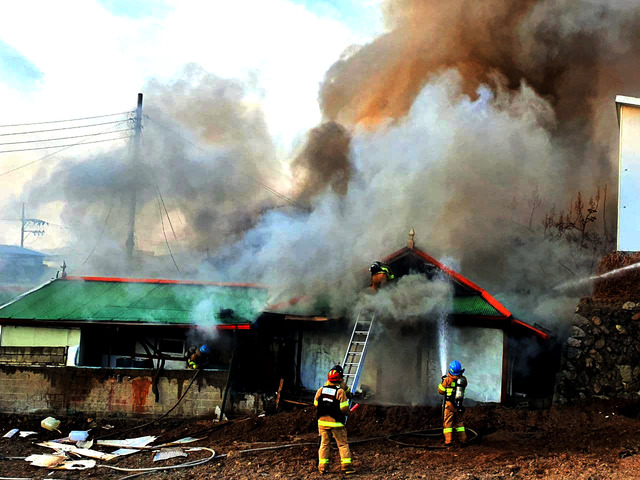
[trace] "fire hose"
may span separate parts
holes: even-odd
[[[442,428],[434,428],[425,430],[409,432],[405,432],[397,434],[393,434],[386,437],[386,439],[399,445],[417,448],[432,449],[446,449],[450,447],[444,445],[429,445],[408,443],[397,440],[397,437],[410,436],[423,438],[430,437],[438,437],[442,436]],[[469,428],[465,428],[465,431],[471,433],[471,435],[466,442],[461,444],[460,446],[466,446],[471,442],[477,439],[479,436],[477,432]]]
[[[351,445],[380,440],[387,440],[402,446],[438,450],[444,450],[449,448],[443,445],[429,445],[408,443],[397,440],[397,437],[409,436],[424,437],[438,437],[442,435],[442,428],[434,428],[425,430],[403,432],[382,436],[372,437],[348,441]],[[220,460],[226,458],[229,454],[215,454],[214,450],[202,447],[202,449],[212,452],[212,455],[206,459],[189,462],[179,465],[164,467],[155,467],[135,469],[129,469],[104,465],[101,466],[121,471],[136,472],[135,474],[120,478],[119,480],[128,480],[149,473],[166,469],[181,468],[186,468],[201,465],[214,460]],[[256,452],[277,450],[296,447],[312,446],[316,447],[318,442],[300,442],[302,443],[285,444],[234,451],[234,455],[245,453],[252,453]],[[477,432],[468,428],[465,430],[473,435],[461,446],[466,446],[470,443],[476,440],[479,436]]]

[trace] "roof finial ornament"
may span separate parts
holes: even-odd
[[[409,232],[409,235],[408,248],[413,249],[414,249],[415,245],[414,240],[415,232],[412,226]]]
[[[66,278],[67,276],[66,270],[67,266],[66,267],[66,263],[63,259],[63,264],[61,266],[62,269],[61,278]]]

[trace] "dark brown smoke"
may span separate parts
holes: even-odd
[[[611,144],[615,142],[616,124],[611,122],[615,94],[640,95],[640,69],[635,61],[640,55],[640,3],[628,1],[624,2],[568,0],[469,0],[446,2],[438,0],[387,0],[384,10],[389,32],[335,63],[327,73],[320,92],[321,108],[326,118],[348,125],[359,124],[374,126],[386,119],[398,119],[406,115],[420,91],[434,75],[446,69],[456,69],[463,78],[463,92],[473,98],[482,83],[496,91],[503,88],[514,91],[526,84],[553,107],[557,120],[551,129],[556,142],[573,152],[566,169],[575,179],[576,169],[587,167],[583,176],[611,177],[609,153]],[[585,181],[575,181],[575,187],[583,186]]]
[[[349,149],[351,138],[349,132],[342,126],[336,122],[330,121],[317,126],[309,132],[305,146],[292,163],[291,168],[297,183],[298,197],[302,202],[307,202],[315,196],[329,189],[334,192],[343,195],[347,192],[349,182],[351,175],[352,167],[349,156]]]

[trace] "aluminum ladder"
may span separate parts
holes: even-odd
[[[362,309],[358,315],[344,359],[342,364],[344,380],[354,394],[357,388],[365,358],[368,343],[371,333],[372,325],[375,318],[375,311],[368,309]]]

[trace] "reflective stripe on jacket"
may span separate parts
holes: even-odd
[[[318,402],[322,394],[323,387],[337,387],[337,391],[335,397],[340,411],[343,415],[349,413],[349,401],[344,390],[341,387],[340,383],[326,382],[324,386],[317,390],[314,400],[314,406],[318,407]],[[330,415],[323,415],[318,418],[318,426],[330,427],[333,428],[344,427],[344,424],[339,420],[343,420],[340,418],[338,419],[334,418]]]

